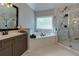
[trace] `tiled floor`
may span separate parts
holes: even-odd
[[[26,53],[26,52],[21,56],[77,56],[79,55],[72,52],[71,51],[66,49],[63,47],[56,44],[53,44],[53,45],[41,48],[33,51],[29,53]]]

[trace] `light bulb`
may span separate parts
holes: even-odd
[[[9,7],[8,8],[13,6],[13,4],[11,3],[1,3],[2,7],[3,6]]]
[[[8,8],[11,6],[7,5]]]
[[[1,3],[1,4],[3,7],[5,3]]]
[[[10,4],[10,8],[11,7],[14,5]]]

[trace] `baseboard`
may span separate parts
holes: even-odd
[[[23,53],[22,56],[26,56],[25,55],[27,56],[30,52],[31,54],[31,50],[28,49],[28,50]]]

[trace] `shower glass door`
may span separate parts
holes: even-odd
[[[57,34],[58,36],[58,41],[63,44],[63,45],[68,46],[78,51],[79,51],[79,9],[75,10],[68,12],[68,15],[66,14],[63,15],[58,17],[57,23],[58,25],[57,24],[58,28]],[[65,15],[67,16],[64,16]]]
[[[68,16],[66,16],[66,17],[62,15],[63,16],[59,16],[57,21],[58,27],[58,32],[57,30],[58,37],[58,41],[63,44],[67,46],[71,45],[70,44],[70,40],[69,42],[70,39],[68,26]]]
[[[69,12],[69,27],[70,31],[69,29],[71,37],[71,42],[72,48],[78,50],[79,52],[79,10],[76,10]]]

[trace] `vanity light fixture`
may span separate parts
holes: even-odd
[[[3,6],[9,7],[8,8],[13,6],[13,3],[1,3],[2,7]]]

